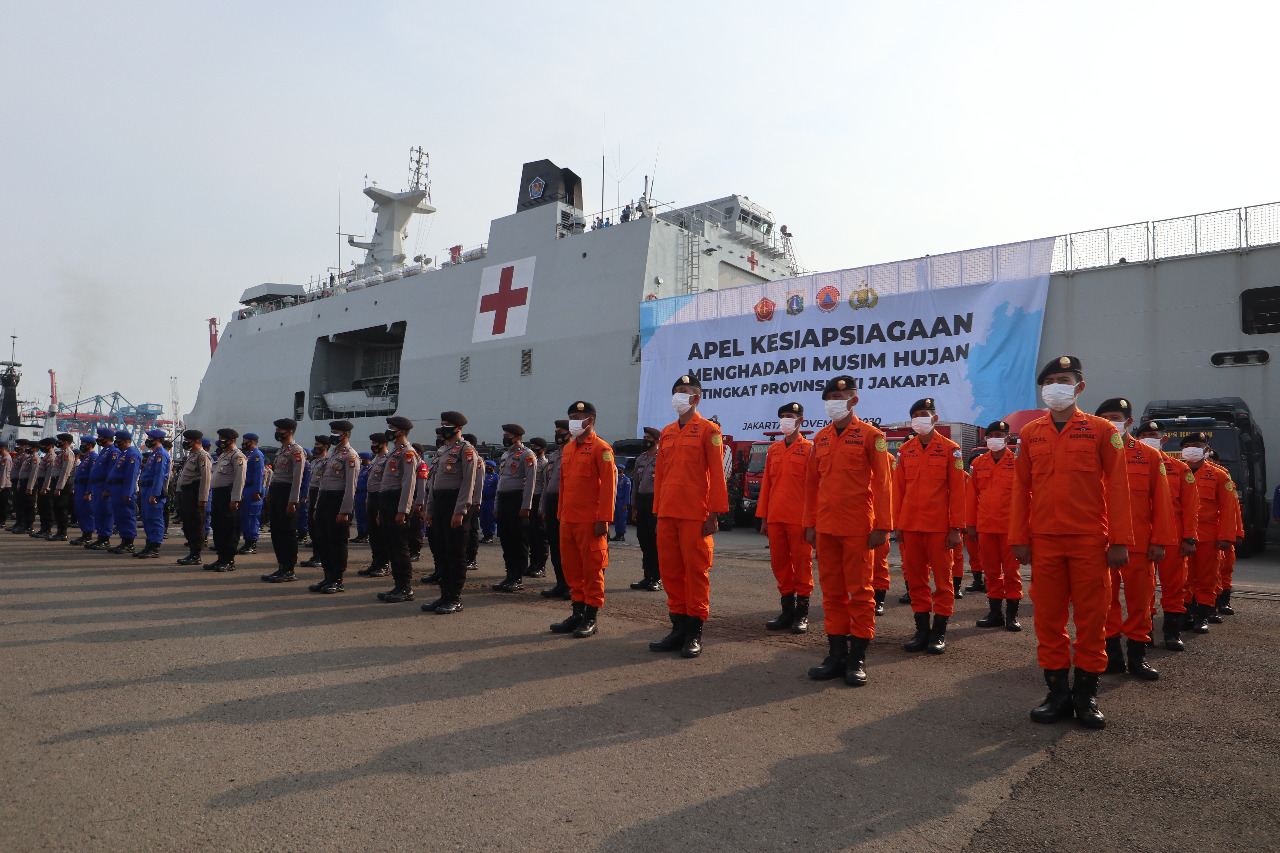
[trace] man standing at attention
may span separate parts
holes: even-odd
[[[799,433],[799,426],[804,422],[804,408],[799,402],[789,402],[778,408],[779,427],[784,437],[772,443],[768,451],[755,514],[761,519],[760,532],[768,537],[771,565],[781,599],[781,614],[765,623],[767,630],[790,630],[797,634],[807,632],[810,596],[813,588],[812,547],[806,539],[803,521],[806,472],[813,443]]]

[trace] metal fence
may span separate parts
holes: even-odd
[[[1076,271],[1126,263],[1145,263],[1165,259],[1228,251],[1242,251],[1263,246],[1280,244],[1280,202],[1148,222],[1143,222],[1063,235],[1055,239],[1051,268],[1052,273]]]

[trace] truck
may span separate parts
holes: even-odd
[[[1142,421],[1155,420],[1169,437],[1164,450],[1174,456],[1179,456],[1178,441],[1188,433],[1205,432],[1218,458],[1218,463],[1228,470],[1236,486],[1245,534],[1239,553],[1242,558],[1264,550],[1270,515],[1270,495],[1267,491],[1265,449],[1263,436],[1245,400],[1238,397],[1222,397],[1173,400],[1153,400],[1146,405]]]
[[[935,432],[957,443],[966,461],[972,459],[972,451],[982,445],[985,439],[985,429],[974,425],[957,422],[944,422],[940,421],[935,424]],[[902,444],[914,434],[909,423],[886,424],[880,427],[885,434],[889,450],[896,455]]]

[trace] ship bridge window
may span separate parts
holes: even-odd
[[[392,415],[398,407],[400,371],[406,323],[401,321],[392,324],[348,331],[317,339],[311,372],[308,409],[312,419],[322,420]]]
[[[1241,293],[1242,328],[1244,334],[1263,334],[1280,332],[1280,285],[1246,290]]]

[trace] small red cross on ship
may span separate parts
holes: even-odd
[[[753,272],[760,263],[756,257],[753,250],[748,257],[747,260],[750,265]]]

